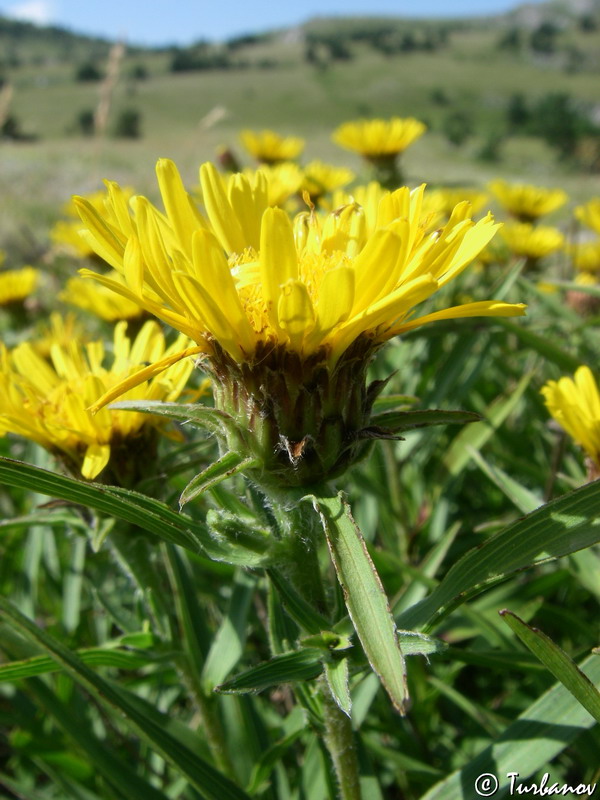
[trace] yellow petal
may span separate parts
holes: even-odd
[[[355,271],[349,267],[337,267],[326,272],[320,285],[317,309],[318,329],[323,335],[349,317],[354,301],[354,287]]]
[[[179,246],[185,255],[191,258],[191,248],[192,236],[194,232],[206,226],[194,205],[191,197],[185,189],[179,172],[173,161],[164,158],[158,160],[156,167],[157,176],[160,190],[167,216],[176,234]]]
[[[224,249],[229,253],[242,253],[246,246],[242,228],[233,213],[223,185],[222,179],[213,164],[205,162],[200,168],[200,178],[204,203],[212,226],[217,237]]]
[[[298,276],[298,263],[294,239],[292,224],[287,214],[282,210],[275,208],[268,208],[262,217],[260,254],[259,255],[262,290],[269,318],[272,324],[277,328],[278,304],[282,284],[290,280],[296,280]]]
[[[123,394],[127,391],[152,378],[177,362],[189,356],[195,355],[202,352],[206,352],[206,346],[195,346],[171,355],[134,373],[113,387],[98,399],[88,410],[93,414],[103,407]]]
[[[86,240],[90,242],[93,250],[104,260],[116,269],[122,272],[122,266],[124,251],[124,241],[118,236],[116,231],[105,222],[89,202],[83,197],[74,197],[74,202],[80,217],[87,229],[81,233]]]
[[[83,476],[91,481],[102,471],[109,461],[110,455],[110,445],[92,444],[87,448],[81,470]]]
[[[304,337],[310,333],[314,327],[315,321],[315,315],[312,303],[305,285],[297,280],[289,279],[281,288],[281,292],[278,302],[278,315],[279,327],[286,332],[289,337],[292,348],[300,351]]]
[[[469,303],[442,310],[394,327],[390,334],[395,335],[403,333],[431,322],[448,319],[485,316],[499,316],[508,317],[525,315],[526,304],[512,304],[494,300]]]
[[[198,231],[193,238],[193,262],[197,279],[205,289],[209,297],[213,298],[226,315],[231,327],[236,333],[238,341],[244,351],[248,353],[254,348],[256,339],[255,335],[242,306],[229,266],[215,237],[209,231]]]

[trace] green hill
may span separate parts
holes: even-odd
[[[16,217],[24,210],[42,226],[58,215],[61,203],[73,192],[91,191],[107,175],[143,188],[153,186],[152,165],[158,156],[174,157],[193,183],[199,162],[214,156],[216,146],[226,144],[240,152],[238,135],[240,128],[271,128],[307,138],[305,157],[347,163],[361,173],[360,159],[341,151],[329,138],[334,127],[345,120],[360,117],[416,116],[426,122],[430,131],[405,156],[409,181],[481,183],[496,174],[553,184],[559,169],[562,182],[583,197],[594,192],[592,175],[598,148],[593,132],[600,123],[597,88],[600,69],[600,13],[589,4],[557,23],[555,3],[535,5],[535,20],[525,7],[503,17],[453,20],[355,19],[314,19],[297,28],[247,35],[222,44],[199,42],[189,48],[127,48],[111,98],[106,135],[101,141],[81,135],[98,105],[103,80],[81,80],[81,69],[93,67],[98,78],[106,73],[110,42],[81,36],[56,28],[46,28],[0,19],[0,38],[5,56],[2,74],[13,90],[6,112],[34,142],[0,141],[3,157],[3,227],[18,228]],[[557,154],[530,121],[543,113],[562,122],[572,113],[576,122],[593,130],[585,173],[574,172],[572,160],[557,161]],[[110,134],[124,115],[137,115],[140,139],[113,139]]]

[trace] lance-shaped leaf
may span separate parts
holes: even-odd
[[[332,695],[339,708],[350,718],[352,705],[349,687],[349,661],[347,657],[325,661],[325,673],[328,685]]]
[[[140,669],[155,660],[152,656],[145,656],[128,650],[100,648],[90,648],[76,651],[78,656],[83,663],[94,666],[106,666],[123,670],[130,669]],[[39,655],[26,659],[4,663],[0,665],[0,682],[10,682],[43,674],[60,671],[61,667],[49,656]]]
[[[502,618],[525,645],[568,690],[595,719],[600,723],[600,693],[587,676],[582,672],[568,655],[546,635],[541,631],[528,625],[516,615],[505,608],[499,612]]]
[[[235,422],[231,416],[224,412],[209,406],[205,406],[201,404],[192,404],[172,403],[156,401],[123,400],[110,405],[110,409],[127,410],[159,416],[190,424],[195,427],[201,428],[211,433],[222,434],[225,428],[235,426]]]
[[[256,692],[286,683],[292,683],[316,678],[322,671],[323,651],[317,648],[303,648],[303,649],[275,656],[268,661],[251,668],[239,674],[232,679],[216,687],[216,691],[223,693],[241,693]]]
[[[184,489],[179,499],[180,508],[211,487],[230,477],[256,465],[258,462],[252,457],[244,457],[234,452],[228,452],[192,479]]]
[[[379,677],[394,706],[400,713],[404,713],[407,701],[406,676],[404,660],[401,652],[395,625],[383,587],[368,552],[363,538],[350,513],[349,507],[340,494],[336,496],[319,496],[313,498],[315,509],[319,512],[338,579],[343,590],[346,606],[370,665]]]
[[[454,424],[464,424],[477,421],[481,419],[479,414],[472,412],[452,410],[448,411],[442,410],[423,410],[419,411],[391,411],[371,416],[369,427],[376,427],[393,433],[435,425]]]

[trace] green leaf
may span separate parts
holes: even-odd
[[[396,410],[401,407],[413,405],[420,399],[415,396],[409,395],[391,394],[387,395],[379,396],[375,399],[373,406],[374,411],[382,412],[392,410]]]
[[[456,436],[448,449],[444,458],[444,464],[451,476],[457,476],[468,463],[471,457],[469,447],[479,451],[491,437],[497,429],[517,406],[534,373],[529,373],[524,375],[515,389],[509,396],[497,398],[486,410],[485,418],[467,427]]]
[[[574,372],[581,364],[580,358],[571,354],[554,344],[553,338],[535,333],[523,324],[518,325],[506,319],[499,317],[494,320],[506,330],[514,334],[520,339],[523,344],[537,352],[546,359],[556,364],[562,371]]]
[[[201,404],[183,404],[154,401],[122,400],[109,406],[108,408],[134,411],[164,417],[191,424],[195,427],[200,427],[212,433],[222,433],[225,426],[235,426],[234,419],[224,412],[209,406],[205,406]]]
[[[370,558],[363,538],[351,515],[347,503],[339,495],[313,497],[315,508],[319,512],[338,579],[343,590],[345,603],[366,655],[372,668],[379,677],[394,706],[400,713],[404,713],[407,696],[405,667],[388,601],[378,575]]]
[[[223,693],[241,693],[256,692],[286,683],[304,681],[315,678],[322,672],[322,665],[323,651],[317,648],[303,648],[303,649],[275,656],[268,661],[251,668],[239,674],[232,679],[216,687],[216,691]]]
[[[122,713],[131,729],[153,749],[175,767],[204,796],[210,800],[248,800],[248,795],[168,732],[165,723],[159,724],[156,718],[159,712],[151,716],[143,712],[143,704],[132,700],[125,693],[96,674],[73,653],[60,642],[38,627],[3,598],[0,597],[0,611],[10,625],[28,640],[42,647],[61,665],[67,673],[100,703],[110,710]]]
[[[453,565],[436,589],[426,598],[402,613],[396,620],[401,627],[411,629],[427,624],[430,629],[436,619],[500,580],[515,572],[549,560],[558,558],[600,542],[600,480],[573,491],[545,505],[506,528],[467,553]]]
[[[325,661],[325,674],[329,688],[334,699],[341,710],[349,717],[351,717],[352,702],[349,687],[349,663],[347,657]]]
[[[236,575],[228,610],[214,639],[202,671],[202,682],[207,691],[212,691],[215,686],[221,683],[241,658],[248,631],[247,619],[257,579],[239,569]]]
[[[128,761],[112,750],[96,737],[85,720],[74,716],[69,708],[62,703],[41,680],[33,679],[29,685],[37,702],[45,711],[53,716],[57,722],[86,754],[93,769],[98,772],[120,793],[133,800],[167,800],[167,796],[149,783],[136,773]]]
[[[530,513],[543,504],[543,500],[525,487],[520,484],[510,476],[497,466],[493,466],[487,463],[480,453],[472,448],[468,448],[470,455],[473,460],[490,480],[507,496],[522,513]]]
[[[226,479],[246,469],[254,466],[259,462],[251,456],[245,458],[234,452],[228,452],[191,480],[180,495],[179,502],[180,508],[208,489]]]
[[[74,529],[88,530],[89,526],[84,520],[72,511],[56,508],[58,509],[41,510],[29,514],[0,521],[0,532],[9,532],[29,529],[31,526],[40,525],[47,525],[51,527],[67,526]]]
[[[103,666],[126,670],[141,669],[154,659],[126,650],[99,648],[89,648],[75,651],[83,663],[93,666]],[[0,682],[10,682],[38,675],[60,671],[61,667],[49,656],[40,655],[23,660],[0,664]]]
[[[371,417],[369,425],[379,427],[392,432],[396,432],[436,425],[449,424],[464,424],[479,421],[482,417],[475,412],[435,410],[423,410],[421,411],[403,411],[382,413]]]
[[[331,623],[314,609],[293,587],[277,569],[271,568],[266,572],[276,588],[287,611],[294,620],[309,633],[316,635],[331,628]]]
[[[600,693],[566,653],[547,636],[541,631],[528,625],[516,615],[505,608],[499,612],[502,618],[525,645],[568,690],[595,719],[600,723]]]
[[[573,704],[572,694],[561,684],[554,686],[519,716],[496,740],[465,766],[431,788],[420,800],[473,800],[477,795],[474,784],[481,775],[496,775],[500,782],[500,789],[493,794],[494,799],[504,797],[509,793],[508,773],[519,772],[519,780],[524,780],[539,770],[546,769],[551,760],[576,738],[583,731],[592,727],[594,720],[582,706]],[[600,683],[600,658],[591,655],[579,667],[593,683]]]
[[[595,297],[600,297],[600,287],[594,284],[590,285],[582,284],[571,281],[549,280],[545,280],[545,283],[565,289],[589,294]]]
[[[188,549],[195,553],[200,553],[205,544],[210,545],[211,539],[204,526],[200,523],[174,511],[164,504],[135,491],[79,480],[45,470],[25,463],[0,456],[0,483],[45,494],[85,506],[130,522],[149,532],[156,534],[160,538]]]
[[[417,655],[423,656],[432,655],[443,653],[447,650],[448,646],[445,642],[440,639],[432,637],[412,631],[398,631],[398,636],[402,652],[405,657]]]

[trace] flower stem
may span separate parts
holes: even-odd
[[[321,690],[325,728],[324,740],[334,765],[341,800],[361,800],[361,793],[357,755],[353,732],[350,718],[339,708],[324,677],[321,680]]]
[[[271,498],[273,512],[280,527],[287,557],[280,567],[302,597],[321,613],[327,614],[327,604],[321,576],[318,555],[318,536],[321,530],[317,515],[309,502],[301,502],[291,493],[286,493],[282,498]]]

